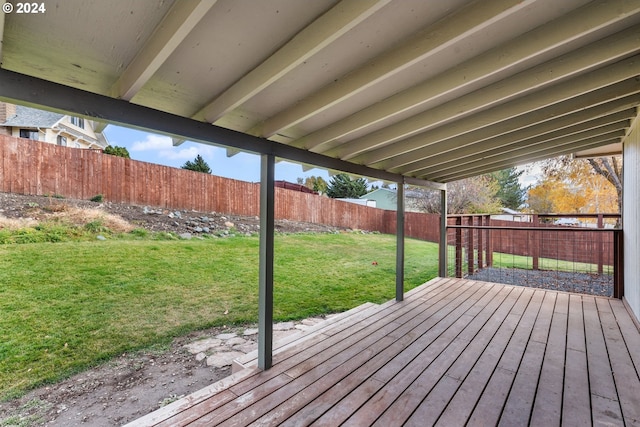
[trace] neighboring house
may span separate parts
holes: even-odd
[[[503,214],[491,215],[491,219],[500,220],[512,221],[517,222],[533,222],[530,214],[523,213],[509,208],[502,208]]]
[[[7,135],[76,148],[104,149],[108,143],[103,133],[97,131],[97,123],[92,121],[77,117],[21,106],[0,102],[0,135]]]
[[[397,210],[397,189],[379,188],[361,196],[361,199],[371,200],[375,200],[375,207],[387,210]],[[422,212],[420,200],[422,195],[418,192],[407,190],[405,193],[405,210],[413,212]]]

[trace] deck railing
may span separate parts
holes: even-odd
[[[590,215],[546,214],[520,216],[520,222],[495,219],[488,215],[453,215],[448,217],[447,237],[448,245],[448,275],[460,278],[465,277],[474,279],[617,297],[622,297],[623,281],[622,230],[619,225],[620,218],[619,214],[596,214]]]

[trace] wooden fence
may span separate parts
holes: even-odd
[[[0,191],[13,193],[33,195],[60,195],[68,198],[89,199],[101,193],[106,201],[172,209],[184,209],[249,216],[259,216],[259,184],[242,181],[108,155],[95,151],[72,148],[7,136],[0,136]],[[396,212],[368,207],[292,190],[277,187],[275,204],[276,218],[394,234],[396,230]],[[435,242],[439,241],[439,215],[406,212],[405,217],[405,236]]]

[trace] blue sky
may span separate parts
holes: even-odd
[[[108,125],[104,133],[112,146],[126,146],[132,159],[179,168],[188,160],[193,160],[199,153],[211,168],[214,175],[252,182],[260,182],[260,159],[258,155],[246,153],[240,153],[227,158],[226,149],[188,141],[178,146],[173,146],[171,138],[169,137],[112,125]],[[304,172],[301,165],[283,161],[276,163],[275,176],[276,180],[283,180],[295,183],[298,177],[322,176],[327,182],[330,178],[327,170],[316,168]],[[529,168],[521,177],[520,181],[523,186],[533,185],[538,178],[539,168]]]
[[[188,160],[193,160],[198,154],[202,156],[212,170],[214,175],[257,183],[260,179],[260,159],[258,155],[246,153],[240,153],[228,158],[225,149],[204,144],[187,141],[177,147],[173,145],[170,137],[150,133],[112,125],[108,125],[104,132],[111,146],[126,146],[132,159],[179,168]],[[301,165],[286,162],[276,162],[275,176],[276,180],[284,180],[295,183],[298,177],[321,176],[328,181],[329,175],[326,170],[317,168],[304,172]]]

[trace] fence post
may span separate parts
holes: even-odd
[[[597,252],[598,275],[603,275],[603,254],[604,250],[603,239],[603,233],[598,232],[596,238]],[[598,214],[597,221],[597,228],[600,229],[604,228],[603,214]]]
[[[447,208],[447,194],[446,190],[440,190],[441,207],[440,220],[440,229],[439,252],[439,277],[448,277],[448,244],[447,227],[448,223]]]
[[[478,239],[478,256],[477,254],[478,260],[478,270],[484,268],[484,258],[483,254],[484,246],[484,229],[479,228],[477,233]],[[484,215],[480,215],[478,218],[478,225],[483,226],[484,219]]]
[[[619,229],[613,230],[613,232],[614,272],[613,297],[620,299],[624,296],[624,267],[623,234],[622,236],[623,230]]]
[[[456,228],[455,247],[455,270],[456,278],[462,278],[462,228]],[[462,223],[462,216],[457,216],[456,219],[456,225],[461,227]]]
[[[475,261],[474,263],[475,256],[474,243],[474,222],[475,216],[471,215],[468,219],[468,225],[470,226],[467,231],[468,240],[467,245],[468,250],[467,257],[468,266],[467,267],[467,273],[471,276],[474,272],[474,267]]]
[[[530,237],[531,246],[532,262],[532,266],[533,270],[538,270],[539,268],[540,241],[541,239],[534,230],[531,232],[527,233]],[[533,214],[533,227],[539,227],[539,218],[538,214]],[[542,232],[539,233],[542,234]]]
[[[486,231],[486,244],[487,248],[486,257],[486,263],[487,267],[493,267],[493,234],[489,227]],[[485,216],[486,226],[491,226],[491,219],[490,215]]]

